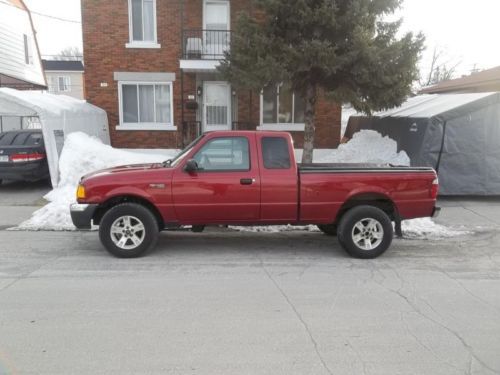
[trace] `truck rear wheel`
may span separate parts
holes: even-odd
[[[317,225],[317,226],[320,230],[321,231],[327,235],[332,236],[337,236],[337,225],[333,224],[329,224],[325,225]]]
[[[101,242],[109,253],[117,257],[124,258],[133,258],[140,257],[155,246],[158,238],[159,232],[158,224],[152,212],[147,208],[139,204],[133,203],[123,203],[112,208],[105,213],[100,223],[99,231],[99,235]]]
[[[365,259],[372,259],[381,255],[388,249],[392,242],[393,236],[393,228],[391,220],[385,212],[378,208],[364,205],[355,207],[349,210],[341,219],[338,229],[338,236],[339,242],[348,254],[356,258]]]

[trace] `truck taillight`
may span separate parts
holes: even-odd
[[[30,153],[28,154],[14,154],[10,155],[10,161],[15,163],[24,162],[28,162],[37,161],[45,159],[46,155],[42,153]]]
[[[433,180],[430,191],[430,195],[432,199],[436,199],[438,195],[439,189],[439,180],[437,177]]]

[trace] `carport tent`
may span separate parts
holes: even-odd
[[[6,88],[0,88],[0,121],[6,118],[19,118],[19,128],[25,126],[22,118],[37,119],[43,133],[52,185],[56,187],[59,177],[59,158],[66,135],[72,132],[81,131],[101,139],[104,143],[109,144],[109,134],[107,116],[105,111],[84,101],[61,95],[55,95],[38,91],[22,91]]]
[[[397,141],[399,150],[407,151],[413,166],[432,166],[439,172],[441,195],[500,195],[500,93],[473,93],[471,94],[446,94],[424,95],[411,98],[398,108],[376,114],[372,117],[360,116],[351,116],[345,136],[349,138],[357,131],[364,129],[373,129]]]

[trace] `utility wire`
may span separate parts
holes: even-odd
[[[74,23],[77,24],[81,24],[81,21],[68,19],[66,18],[59,17],[46,14],[31,10],[28,8],[27,7],[29,13],[34,14],[40,16],[49,18],[57,20],[64,22]],[[12,4],[8,3],[2,2],[3,4],[19,9],[24,10]]]

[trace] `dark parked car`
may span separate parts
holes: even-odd
[[[8,131],[0,134],[0,183],[4,180],[16,180],[35,181],[49,178],[49,172],[43,137],[41,130],[17,130],[15,131]]]

